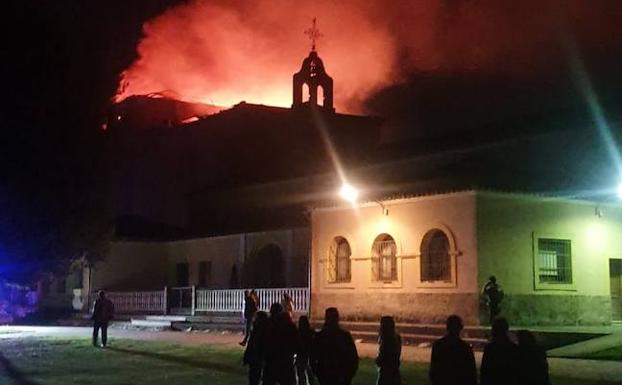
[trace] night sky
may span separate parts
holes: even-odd
[[[276,1],[190,2],[158,0],[106,1],[9,1],[3,10],[7,29],[2,58],[5,88],[3,127],[0,155],[3,166],[0,183],[0,278],[15,275],[63,253],[66,227],[80,228],[82,215],[95,214],[102,183],[101,167],[113,153],[103,151],[107,135],[99,128],[120,85],[121,73],[134,80],[129,89],[141,92],[170,90],[183,99],[208,101],[223,105],[233,99],[280,104],[285,103],[279,93],[290,96],[290,78],[308,49],[302,32],[308,25],[297,25],[317,15],[326,36],[318,49],[335,81],[338,110],[382,115],[387,121],[384,139],[406,147],[411,141],[461,132],[476,137],[507,129],[509,135],[523,131],[534,121],[539,128],[549,125],[589,125],[591,118],[578,77],[586,73],[614,130],[619,130],[622,95],[622,5],[617,1],[521,1],[511,5],[496,1],[427,1],[418,8],[407,1],[365,3],[346,0],[340,8],[330,1],[302,2],[300,6],[275,6]],[[227,69],[232,67],[271,76],[271,84],[282,84],[269,95],[260,94],[261,87],[254,85],[246,93]],[[206,85],[190,90],[186,87],[190,73],[194,82]],[[343,62],[345,57],[357,57],[364,64]],[[362,67],[352,78],[348,78],[348,68]],[[300,47],[295,33],[279,33],[292,30],[300,31]],[[249,32],[230,32],[241,25]],[[171,32],[179,40],[171,44]],[[253,44],[263,48],[252,52]],[[149,29],[142,26],[150,19]]]

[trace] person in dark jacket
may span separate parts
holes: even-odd
[[[550,385],[547,356],[546,351],[537,344],[533,333],[527,330],[521,330],[517,333],[519,356],[519,381],[520,385]]]
[[[401,385],[400,365],[401,353],[401,339],[400,335],[396,333],[394,319],[389,316],[383,316],[380,321],[379,342],[379,348],[378,355],[375,362],[379,369],[378,372],[377,385]]]
[[[243,363],[249,366],[249,371],[248,375],[249,385],[259,385],[261,380],[266,346],[269,320],[266,312],[260,311],[255,314],[252,330],[243,356]]]
[[[299,321],[298,329],[301,345],[300,350],[296,356],[296,365],[298,385],[309,385],[314,383],[314,376],[310,366],[310,357],[314,344],[316,335],[316,331],[311,328],[308,317],[303,315],[299,317]]]
[[[446,325],[447,335],[434,342],[432,348],[430,370],[429,374],[432,385],[477,385],[477,371],[473,352],[471,346],[460,338],[460,334],[463,328],[462,319],[456,315],[450,315],[446,321]]]
[[[107,345],[107,330],[109,322],[114,318],[114,304],[105,296],[105,292],[103,290],[98,292],[98,297],[95,301],[91,318],[94,322],[93,329],[92,342],[93,346],[97,346],[99,330],[101,329],[101,346],[104,347]]]
[[[257,311],[257,304],[254,296],[252,291],[244,290],[244,310],[243,315],[245,319],[245,335],[243,340],[239,343],[241,346],[245,346],[251,333],[252,324],[254,316]]]
[[[274,303],[270,309],[270,314],[268,334],[263,375],[263,385],[272,385],[277,383],[281,385],[295,385],[296,380],[296,376],[294,364],[294,355],[300,351],[300,342],[297,329],[295,325],[290,318],[288,313],[284,312],[282,306],[278,303]]]
[[[497,282],[496,276],[490,276],[488,281],[485,285],[483,289],[483,293],[489,312],[489,321],[491,326],[495,319],[500,313],[500,304],[504,296],[503,291],[501,287]]]
[[[509,328],[508,321],[504,318],[498,318],[493,322],[492,329],[492,340],[485,346],[480,371],[481,385],[518,385],[519,359],[519,354],[517,345],[511,341],[508,334]]]
[[[311,366],[319,381],[320,385],[349,385],[358,369],[358,363],[359,359],[356,347],[350,333],[340,328],[339,321],[339,314],[336,308],[332,307],[326,309],[324,326],[317,336],[314,350],[312,355]]]

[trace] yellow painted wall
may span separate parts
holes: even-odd
[[[525,195],[477,192],[477,222],[479,265],[479,287],[483,286],[489,275],[496,275],[506,293],[546,295],[609,295],[609,258],[622,258],[622,204],[601,205],[591,202],[538,197]],[[535,289],[533,238],[534,232],[548,238],[571,239],[573,262],[573,270],[574,290],[554,290],[553,284],[546,289]],[[598,209],[602,216],[596,215]]]

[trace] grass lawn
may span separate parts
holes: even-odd
[[[181,346],[168,343],[121,340],[113,340],[111,346],[105,349],[92,348],[88,339],[45,339],[23,338],[23,339],[0,340],[0,384],[39,385],[95,384],[100,385],[124,384],[141,385],[188,384],[192,383],[221,385],[246,384],[246,368],[241,365],[241,350],[237,349],[207,346]],[[427,384],[427,364],[404,363],[402,371],[405,385]],[[376,370],[371,361],[364,358],[354,383],[360,385],[375,385]],[[554,385],[589,385],[585,381],[554,378]],[[614,385],[601,383],[598,385]]]
[[[588,359],[607,360],[618,361],[622,361],[622,346],[618,346],[612,348],[606,349],[598,352],[587,354],[580,357],[582,358]]]

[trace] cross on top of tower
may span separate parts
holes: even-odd
[[[312,27],[304,31],[305,34],[308,35],[309,39],[311,40],[312,44],[311,50],[315,52],[316,46],[316,41],[322,37],[323,37],[323,35],[319,30],[317,27],[316,18],[313,18],[312,25]]]

